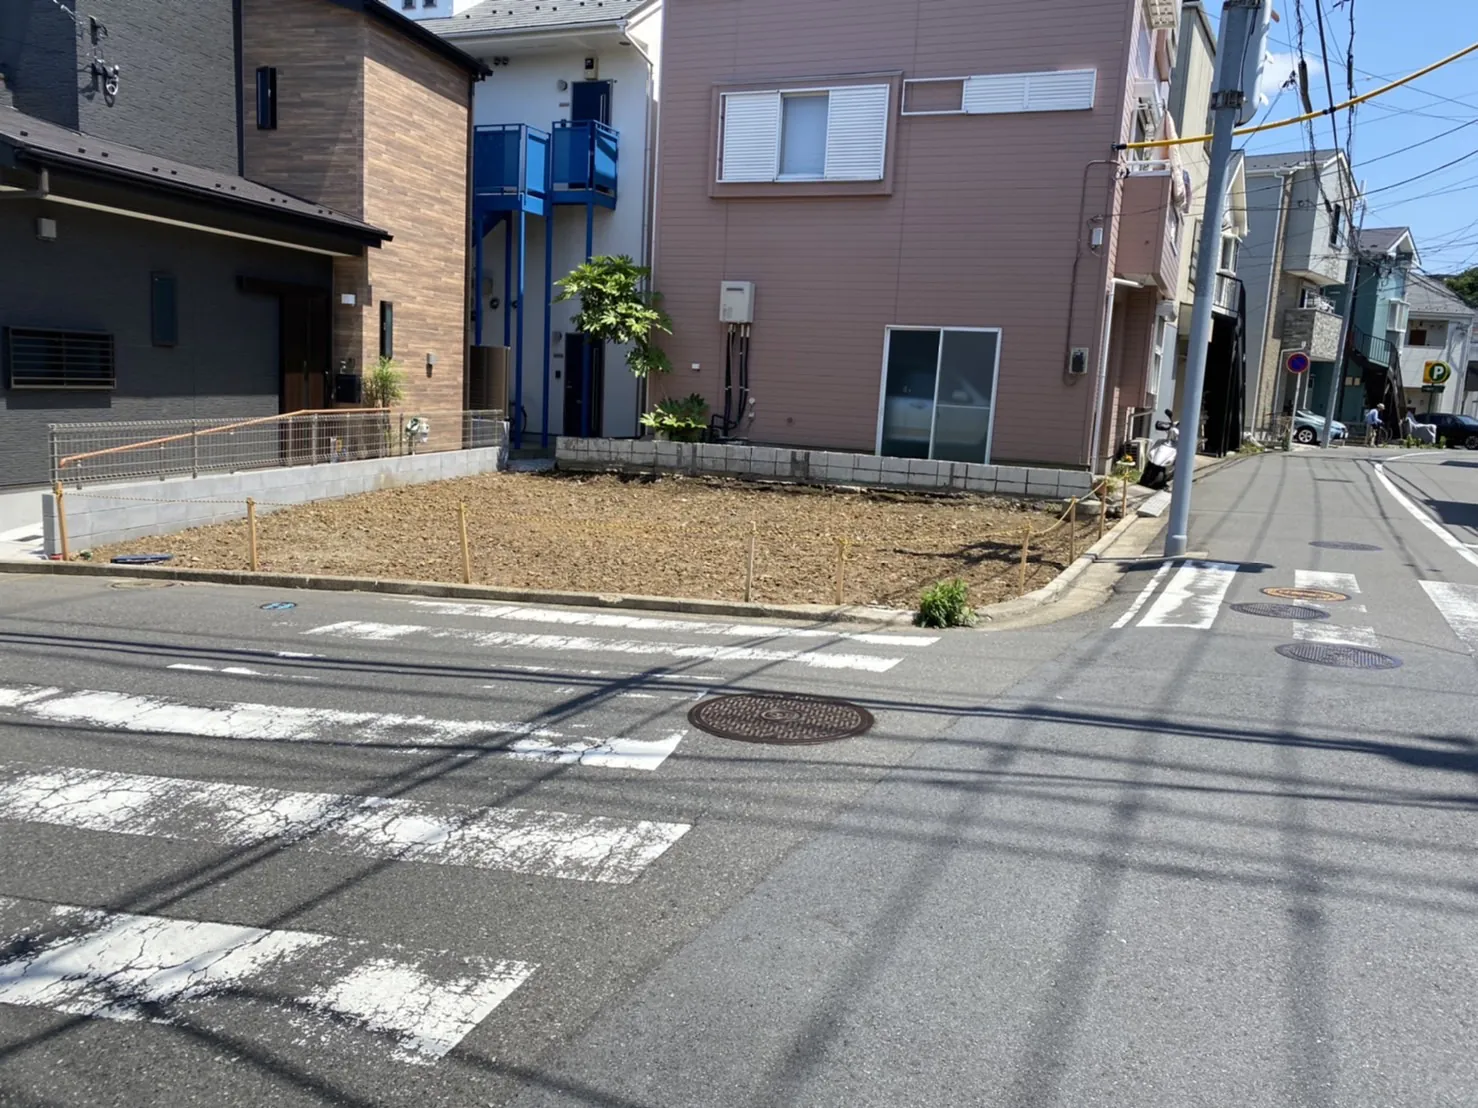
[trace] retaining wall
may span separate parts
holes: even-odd
[[[176,532],[188,528],[245,518],[247,497],[257,500],[259,515],[281,507],[478,474],[506,467],[506,444],[483,448],[212,475],[92,486],[63,492],[70,549],[75,552],[99,545]],[[44,543],[48,555],[61,552],[54,494],[47,492],[42,497]]]
[[[1088,471],[1001,466],[743,445],[576,438],[559,437],[556,443],[556,465],[563,470],[684,473],[816,484],[856,485],[1063,499],[1087,496],[1093,485]]]

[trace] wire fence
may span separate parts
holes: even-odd
[[[312,465],[502,445],[502,413],[494,410],[439,410],[333,409],[297,412],[245,420],[209,419],[50,424],[49,445],[53,483],[79,488],[100,483],[239,472],[247,470]]]

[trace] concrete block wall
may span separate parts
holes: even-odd
[[[257,500],[260,515],[286,506],[496,471],[506,467],[506,443],[483,448],[212,475],[104,485],[63,491],[70,550],[74,552],[105,544],[168,534],[194,527],[245,518],[247,497]],[[45,551],[49,554],[61,553],[55,497],[48,491],[41,496]],[[167,540],[161,542],[161,552],[168,552]]]
[[[1061,499],[1088,496],[1093,480],[1087,471],[1000,466],[758,446],[559,437],[556,442],[556,466],[564,470],[643,472],[651,471],[825,484],[907,488],[925,492],[962,492]]]

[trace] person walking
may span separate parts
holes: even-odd
[[[1384,404],[1378,403],[1364,413],[1364,420],[1367,430],[1367,442],[1371,445],[1384,445],[1387,435],[1384,425]]]

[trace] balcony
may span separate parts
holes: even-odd
[[[1182,220],[1173,195],[1172,168],[1165,162],[1147,161],[1131,164],[1128,177],[1124,181],[1116,265],[1116,276],[1155,286],[1165,297],[1173,297],[1178,290]]]
[[[473,203],[478,212],[523,211],[538,215],[546,214],[549,193],[550,137],[548,133],[520,124],[476,126],[473,138]]]
[[[1238,314],[1240,283],[1235,274],[1218,272],[1215,279],[1213,301],[1213,309],[1222,314],[1234,316]]]
[[[553,133],[553,199],[556,204],[575,203],[592,203],[611,208],[616,207],[619,147],[619,132],[596,121],[561,121],[555,123]]]
[[[1381,338],[1357,331],[1353,336],[1352,344],[1356,352],[1372,364],[1389,369],[1393,364],[1393,348],[1389,342]]]
[[[1339,356],[1339,335],[1342,321],[1338,314],[1318,307],[1288,308],[1284,314],[1282,323],[1281,344],[1284,350],[1303,350],[1315,362],[1334,362]]]

